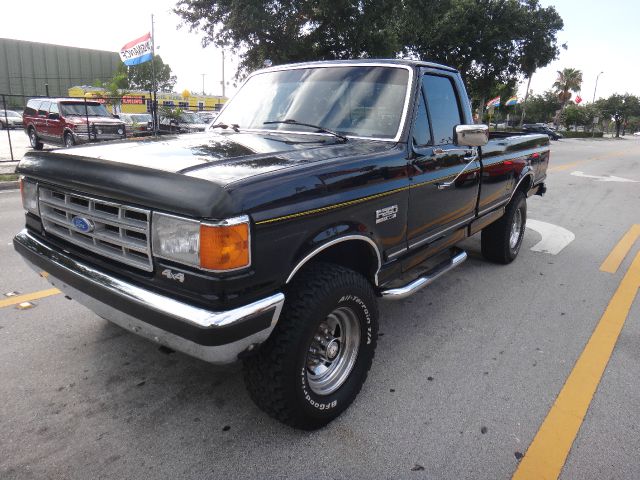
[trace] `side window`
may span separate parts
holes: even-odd
[[[425,92],[432,125],[434,140],[434,145],[453,144],[453,130],[454,126],[462,123],[458,100],[455,91],[454,87],[450,79],[446,77],[431,75],[425,75],[423,78],[423,87]]]
[[[49,109],[50,105],[50,102],[46,102],[46,101],[41,103],[38,109],[38,115],[41,116],[48,116]]]
[[[413,141],[416,146],[423,146],[431,144],[431,134],[424,96],[421,90],[418,101],[418,108],[415,120],[415,123],[413,131]]]
[[[32,116],[37,114],[37,111],[39,106],[41,102],[38,100],[33,99],[28,101],[24,114]]]
[[[60,112],[59,111],[58,105],[56,102],[52,102],[49,110],[49,114],[56,113],[56,114]]]

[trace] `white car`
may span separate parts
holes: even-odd
[[[23,128],[23,118],[21,114],[17,112],[9,110],[0,110],[0,129],[11,128]]]
[[[640,136],[640,131],[633,133],[634,136]]]

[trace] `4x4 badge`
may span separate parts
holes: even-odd
[[[166,269],[161,272],[161,275],[166,277],[171,280],[175,280],[181,282],[179,283],[184,283],[184,281],[185,277],[183,273],[175,273],[171,270],[170,269]]]

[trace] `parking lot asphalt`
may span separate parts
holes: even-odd
[[[12,236],[22,228],[23,216],[17,191],[0,191],[0,423],[0,479],[293,478],[336,479],[382,478],[475,479],[538,478],[587,479],[640,479],[639,382],[640,301],[636,298],[640,280],[640,215],[640,138],[620,140],[564,140],[553,143],[547,196],[528,199],[528,218],[567,229],[576,237],[556,255],[532,250],[543,238],[529,227],[518,260],[505,267],[482,260],[478,235],[462,243],[470,258],[466,263],[409,299],[395,303],[381,302],[381,335],[372,369],[359,397],[335,422],[316,432],[297,432],[270,419],[253,405],[244,388],[239,364],[218,368],[177,353],[170,353],[105,321],[74,302],[50,291],[49,284],[26,267],[10,245]],[[10,293],[31,294],[31,308],[19,309]]]

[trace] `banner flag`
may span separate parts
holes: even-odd
[[[578,104],[582,102],[582,98],[578,95],[577,95],[574,100],[576,104]]]
[[[496,107],[500,106],[500,96],[498,96],[488,101],[486,105],[487,108],[492,107]]]
[[[518,103],[518,99],[517,96],[512,96],[514,97],[511,97],[506,101],[505,106],[512,106],[517,104]]]
[[[141,37],[126,44],[120,49],[120,57],[124,64],[128,66],[137,65],[152,60],[152,47],[151,34],[147,33]]]

